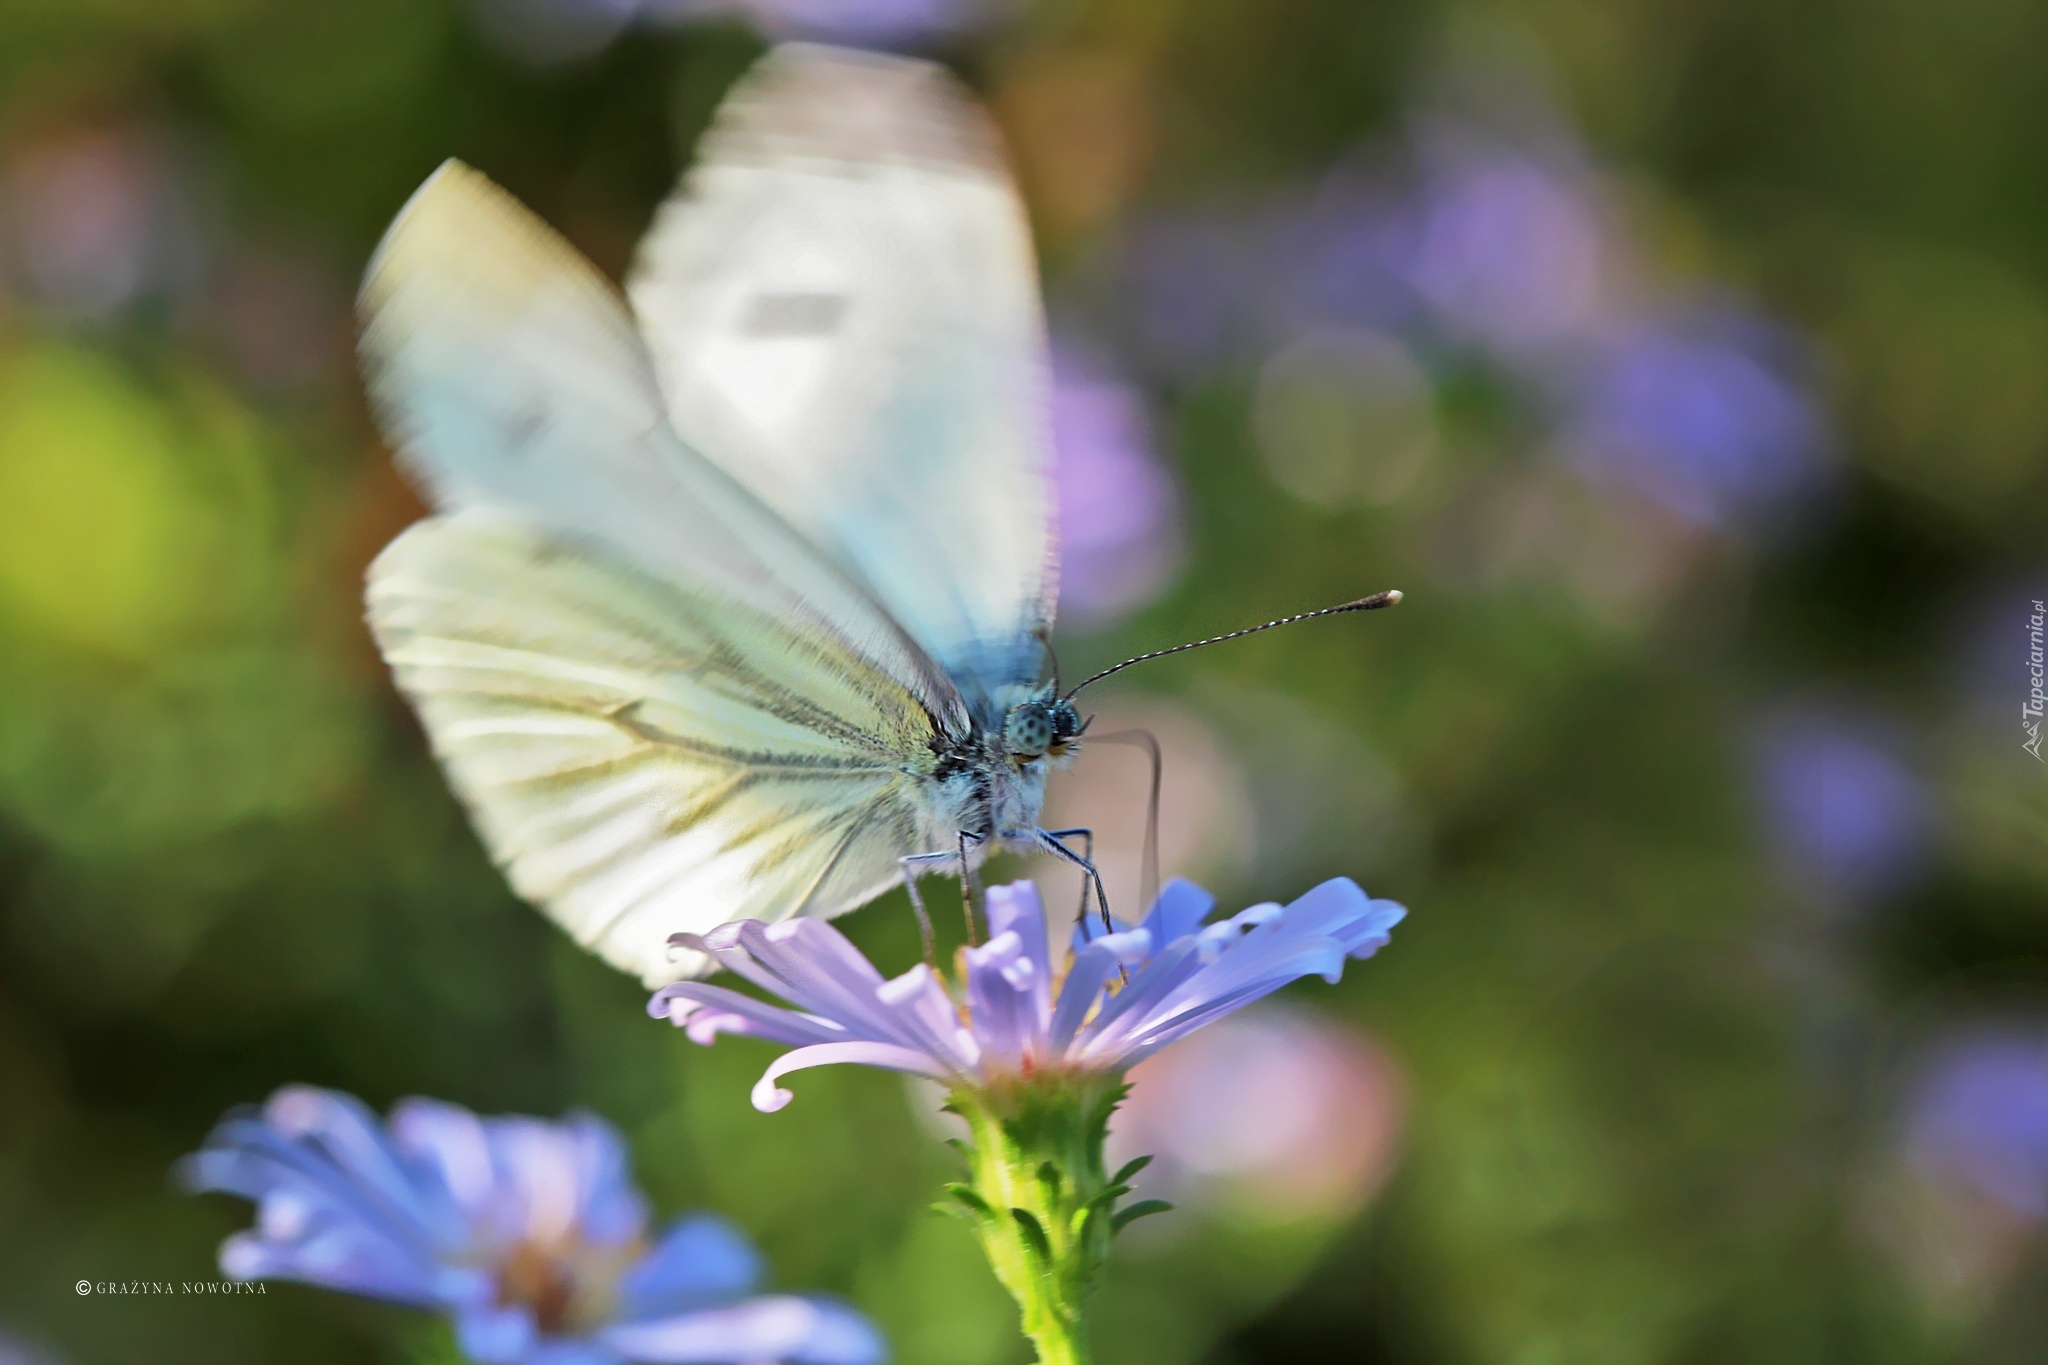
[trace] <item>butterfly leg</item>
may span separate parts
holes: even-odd
[[[1084,875],[1081,915],[1085,919],[1087,886],[1093,884],[1105,934],[1114,931],[1102,878],[1092,859],[1093,834],[1091,829],[1074,828],[1055,831],[1035,830],[1035,834],[1042,847],[1061,859],[1082,868]],[[1076,854],[1061,841],[1070,838],[1080,838],[1086,841],[1086,854]]]
[[[978,845],[983,841],[982,837],[962,829],[958,834],[958,859],[968,944],[973,945],[979,943],[979,937],[974,907],[979,896],[968,854],[969,840]]]
[[[1075,829],[1051,832],[1055,838],[1079,837],[1084,843],[1082,857],[1092,862],[1093,856],[1093,833],[1091,829]],[[1080,885],[1080,896],[1076,919],[1077,923],[1085,922],[1091,883],[1085,875]]]
[[[924,865],[948,860],[955,856],[951,851],[901,856],[899,862],[907,891],[920,932],[925,962],[936,974],[937,969],[934,930],[917,885],[917,876]]]

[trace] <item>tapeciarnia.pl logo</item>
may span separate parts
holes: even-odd
[[[2044,621],[2048,621],[2048,603],[2036,598],[2032,603],[2033,610],[2029,620],[2028,634],[2029,640],[2028,669],[2030,680],[2029,696],[2023,706],[2023,726],[2027,737],[2022,747],[2038,761],[2048,762],[2041,752],[2044,709],[2048,709],[2048,689],[2044,689],[2044,679],[2048,679],[2048,665],[2044,665]]]

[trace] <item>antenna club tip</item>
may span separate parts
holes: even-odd
[[[1384,594],[1386,602],[1389,606],[1399,604],[1404,598],[1403,592],[1397,589],[1389,590]]]

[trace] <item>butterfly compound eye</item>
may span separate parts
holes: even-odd
[[[1052,708],[1041,702],[1027,702],[1012,709],[1006,719],[1004,729],[1005,746],[1009,752],[1020,757],[1034,758],[1043,755],[1052,745],[1056,737]]]

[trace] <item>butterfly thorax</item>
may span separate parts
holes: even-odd
[[[964,738],[936,737],[925,835],[933,841],[933,852],[949,848],[963,834],[976,841],[1032,845],[1044,801],[1045,782],[1052,768],[1066,766],[1077,750],[1081,723],[1074,706],[1046,686],[1003,700],[1010,704],[990,709],[1001,721],[992,725],[976,718]]]

